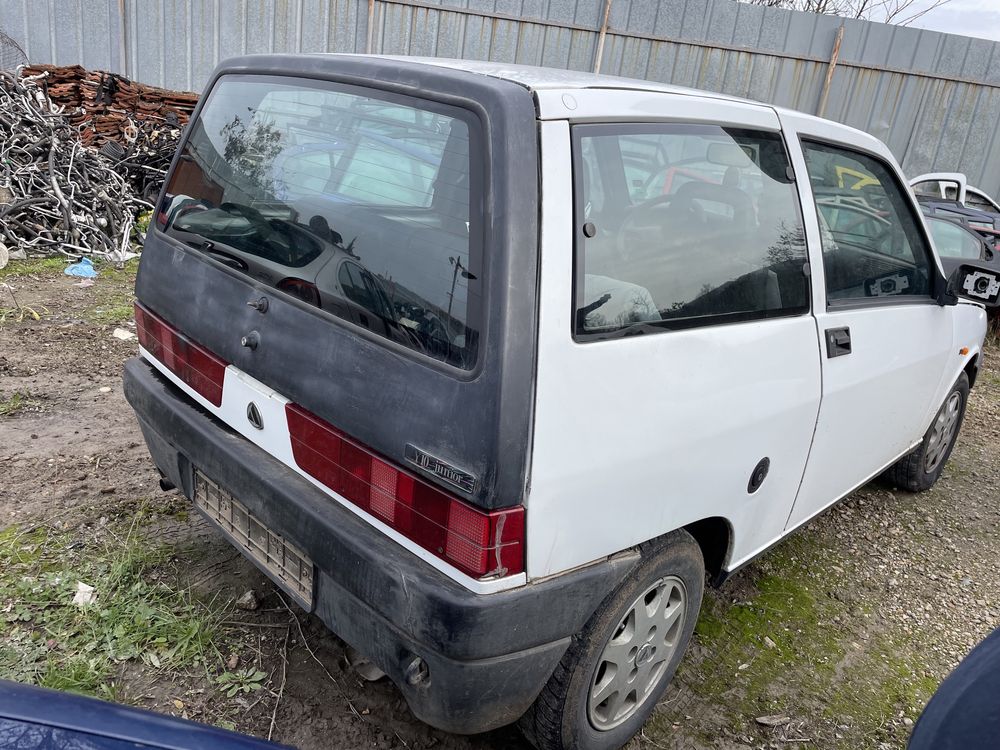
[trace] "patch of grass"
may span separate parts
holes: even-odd
[[[979,377],[981,383],[994,387],[1000,387],[1000,373],[986,370],[981,372]]]
[[[717,649],[717,657],[712,659],[711,670],[702,676],[703,685],[713,694],[726,690],[737,677],[745,686],[746,701],[742,712],[749,714],[768,707],[762,704],[780,675],[784,674],[794,665],[808,665],[808,681],[818,682],[832,675],[836,664],[843,656],[833,621],[839,608],[828,596],[804,576],[791,572],[793,566],[782,549],[772,554],[771,570],[756,582],[757,593],[750,600],[727,603],[717,598],[707,598],[696,632],[700,641],[710,649]]]
[[[38,405],[37,401],[31,399],[30,394],[24,393],[16,392],[8,398],[4,400],[0,400],[0,417],[10,416],[23,409],[30,408]]]
[[[117,265],[107,262],[99,260],[95,260],[95,267],[97,267],[100,273],[99,277],[116,281],[130,282],[134,282],[135,277],[138,269],[139,258],[132,258],[123,264]]]
[[[0,270],[0,280],[22,276],[35,275],[42,276],[59,274],[68,265],[69,259],[61,255],[56,255],[11,261],[6,267]]]
[[[97,300],[82,313],[85,320],[97,325],[117,325],[132,319],[134,312],[134,282],[139,259],[132,259],[119,268],[109,263],[99,266],[100,274],[93,289]]]
[[[131,319],[134,313],[133,296],[131,292],[115,292],[84,312],[84,318],[90,322],[99,325],[113,325],[123,323]]]
[[[919,653],[919,644],[901,642],[882,635],[866,644],[864,652],[849,669],[843,670],[839,684],[830,693],[823,713],[833,721],[842,721],[845,716],[850,718],[856,729],[867,736],[878,736],[900,712],[915,721],[923,706],[937,688],[938,680],[922,671],[916,664],[912,654]]]
[[[0,675],[14,680],[111,698],[115,697],[115,678],[124,662],[140,662],[154,669],[176,669],[218,662],[222,658],[212,643],[223,614],[193,600],[189,593],[172,586],[162,570],[170,551],[143,538],[136,532],[145,514],[139,513],[126,533],[101,543],[79,544],[67,534],[44,528],[27,532],[12,526],[0,532]],[[79,582],[94,587],[95,601],[81,605],[73,601]]]
[[[132,319],[134,312],[134,297],[132,284],[124,286],[117,284],[112,287],[98,290],[96,301],[84,311],[83,316],[87,321],[97,325],[117,325]]]
[[[680,721],[710,744],[720,716],[727,731],[768,741],[777,735],[756,725],[757,716],[784,714],[796,721],[805,721],[816,747],[847,748],[877,746],[879,741],[900,739],[892,734],[900,711],[913,719],[937,686],[936,680],[922,669],[916,645],[893,642],[883,633],[869,633],[867,604],[854,598],[847,576],[806,533],[793,536],[762,559],[750,573],[761,573],[750,588],[736,597],[723,592],[707,592],[696,629],[695,650],[682,664],[677,679],[689,695],[696,696],[697,707],[680,705],[656,715],[647,730],[652,740],[670,738],[673,722]],[[701,718],[688,716],[707,711],[713,718]],[[725,708],[717,712],[706,708],[713,705]]]
[[[0,270],[0,280],[28,276],[53,276],[62,273],[66,267],[74,261],[70,256],[52,255],[11,261],[6,267]],[[123,264],[117,265],[100,257],[88,256],[92,262],[99,275],[97,280],[103,279],[120,280],[130,279],[134,280],[138,265],[138,258],[131,259]]]

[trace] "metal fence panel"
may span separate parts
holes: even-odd
[[[886,141],[908,172],[964,170],[972,182],[994,194],[1000,193],[1000,143],[995,124],[1000,116],[1000,43],[940,33],[736,3],[731,0],[611,0],[600,59],[601,73],[649,79],[726,93],[816,113],[823,95],[831,53],[840,26],[844,28],[839,60],[830,83],[824,115],[867,131]],[[0,0],[0,27],[20,43],[32,62],[76,63],[122,73],[141,81],[177,89],[200,90],[218,61],[240,54],[262,52],[365,52],[456,57],[593,70],[597,61],[607,0],[72,0]]]
[[[64,64],[80,64],[86,67],[123,72],[120,51],[122,15],[119,0],[76,0],[70,3],[63,0],[0,0],[0,25],[22,48],[30,61]]]

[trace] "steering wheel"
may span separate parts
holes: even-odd
[[[635,205],[629,209],[621,223],[616,239],[616,250],[623,260],[627,262],[631,260],[634,254],[626,239],[629,234],[647,232],[651,229],[663,231],[663,223],[655,220],[656,211],[669,204],[687,220],[697,225],[704,222],[704,211],[691,197],[680,197],[675,194],[658,196]]]

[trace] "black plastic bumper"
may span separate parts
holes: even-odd
[[[626,555],[517,589],[489,595],[474,594],[406,550],[313,486],[292,470],[199,408],[142,359],[134,358],[125,364],[124,393],[136,412],[152,457],[165,476],[191,499],[194,465],[243,503],[266,524],[305,550],[316,564],[316,614],[340,637],[367,656],[395,682],[418,718],[443,730],[464,734],[484,731],[515,721],[533,702],[568,646],[570,637],[579,631],[609,592],[637,562],[638,555]],[[405,669],[416,655],[429,667],[429,678],[414,686],[406,680]]]

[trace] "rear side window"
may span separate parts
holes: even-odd
[[[886,297],[925,297],[931,294],[932,282],[929,248],[905,191],[888,166],[872,156],[825,144],[805,142],[803,147],[820,224],[828,303],[832,304]]]
[[[365,89],[283,77],[226,76],[215,85],[189,135],[157,218],[160,229],[232,268],[367,331],[454,366],[470,369],[475,365],[482,314],[482,218],[478,209],[483,169],[479,159],[469,155],[483,153],[476,118],[463,110]]]
[[[573,131],[576,192],[576,250],[575,333],[578,338],[601,338],[638,333],[801,314],[809,310],[809,285],[805,267],[807,260],[801,216],[784,143],[778,134],[707,125],[673,124],[579,125]]]

